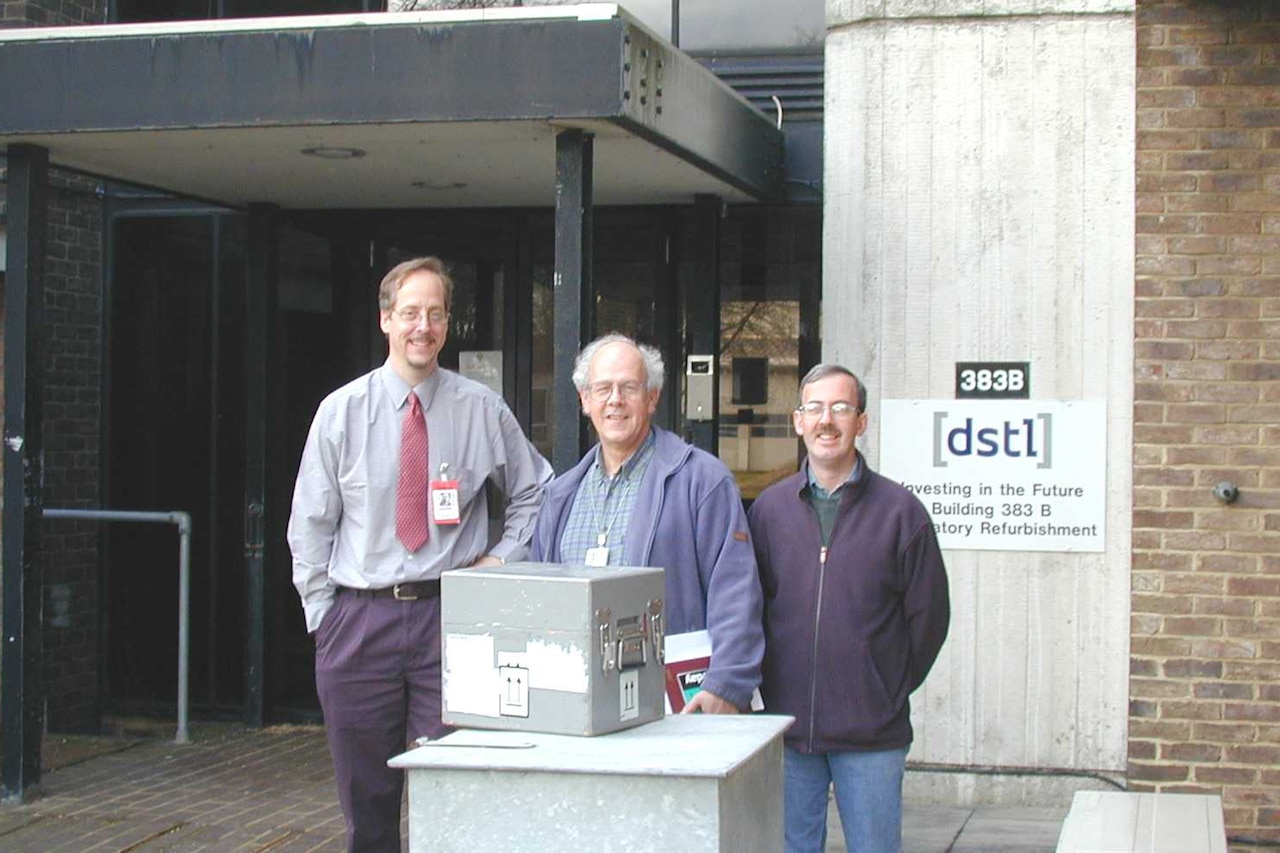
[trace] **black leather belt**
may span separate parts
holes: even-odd
[[[439,597],[440,583],[439,579],[421,581],[400,583],[391,587],[368,589],[361,589],[346,587],[338,587],[339,592],[367,598],[392,598],[398,600],[409,601]]]

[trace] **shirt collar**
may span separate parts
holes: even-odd
[[[621,481],[628,480],[643,458],[647,457],[652,452],[656,438],[654,430],[650,427],[648,434],[640,446],[620,467],[615,477]],[[601,449],[597,445],[595,458],[589,471],[589,475],[602,481],[610,480],[604,472]]]
[[[807,482],[810,491],[822,497],[832,497],[847,487],[856,484],[861,475],[862,467],[862,458],[860,452],[856,456],[854,466],[846,479],[829,493],[817,482],[812,467],[806,458],[805,467]]]
[[[389,358],[380,369],[379,373],[385,389],[391,398],[397,411],[407,403],[410,392],[416,392],[424,412],[428,409],[439,385],[441,376],[441,370],[439,366],[424,380],[416,386],[410,387],[396,372],[392,367]]]

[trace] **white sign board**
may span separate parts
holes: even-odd
[[[1105,550],[1106,421],[1104,401],[982,400],[884,400],[880,417],[880,471],[917,495],[931,515],[941,546],[947,549],[1086,552]]]
[[[459,351],[459,373],[464,376],[487,386],[501,397],[503,393],[503,387],[502,351]]]

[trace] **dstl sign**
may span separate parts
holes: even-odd
[[[986,418],[968,415],[963,417],[951,416],[948,411],[933,411],[933,467],[946,468],[949,459],[986,458],[1000,457],[1009,460],[1026,460],[1034,463],[1036,468],[1047,470],[1053,467],[1052,453],[1053,415],[1048,412],[1037,412],[1031,417],[1010,419]]]
[[[1106,551],[1107,421],[1104,400],[1075,401],[994,399],[904,400],[885,399],[880,405],[880,473],[901,483],[920,500],[929,514],[943,549],[1019,551],[1100,552]]]

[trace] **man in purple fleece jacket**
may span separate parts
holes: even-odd
[[[713,656],[700,692],[685,706],[685,712],[732,713],[747,709],[759,680],[764,644],[761,620],[761,591],[747,521],[733,475],[719,459],[650,424],[663,385],[664,367],[659,351],[614,333],[593,341],[577,356],[573,376],[585,414],[590,417],[600,442],[573,468],[547,485],[535,528],[531,556],[536,561],[605,566],[650,566],[664,568],[666,629],[669,635],[707,629],[712,640]]]
[[[803,470],[766,489],[752,505],[750,518],[765,599],[766,650],[761,691],[768,711],[796,717],[785,740],[785,833],[787,853],[821,853],[825,846],[829,788],[832,782],[849,853],[901,853],[901,788],[911,733],[909,697],[929,673],[947,634],[950,615],[947,575],[931,519],[917,497],[869,468],[854,444],[867,427],[865,387],[849,369],[829,364],[814,367],[801,382],[801,403],[793,415],[793,427],[808,449]]]

